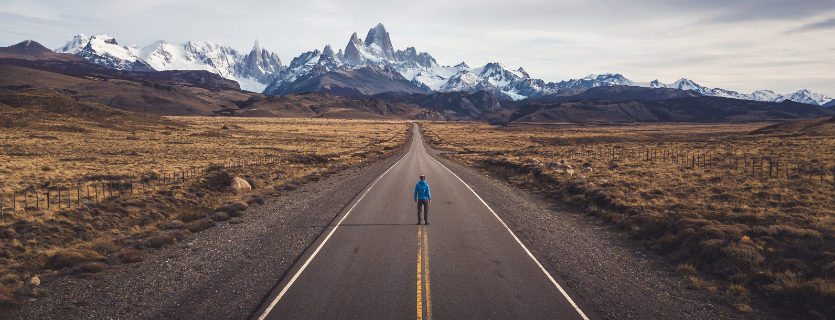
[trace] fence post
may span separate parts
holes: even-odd
[[[47,190],[47,194],[46,192],[47,198],[46,197],[47,205],[47,210],[49,210],[51,206],[50,205],[50,192],[48,188]]]

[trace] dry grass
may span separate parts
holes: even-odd
[[[767,124],[673,125],[641,125],[625,127],[531,127],[501,128],[475,123],[432,123],[421,126],[430,141],[438,147],[461,152],[447,157],[456,161],[490,171],[518,185],[586,209],[588,213],[625,230],[649,249],[665,255],[672,261],[717,278],[735,295],[749,289],[781,313],[804,317],[819,315],[835,319],[835,194],[833,178],[835,139],[832,128],[822,127],[815,130],[815,135],[786,131],[763,134],[748,134]],[[780,175],[768,177],[768,160],[762,174],[751,174],[751,157],[770,156],[781,160]],[[711,166],[674,163],[664,151],[691,156],[709,154],[714,161]],[[717,288],[692,277],[691,288]],[[647,160],[646,149],[654,150],[657,157]]]
[[[194,232],[209,228],[219,221],[234,222],[249,205],[263,205],[265,196],[276,196],[301,184],[316,180],[345,168],[366,165],[400,151],[407,141],[410,127],[404,122],[303,119],[248,118],[146,117],[114,112],[123,122],[106,123],[78,115],[39,110],[34,118],[27,118],[26,108],[10,106],[2,103],[20,97],[5,95],[0,103],[7,121],[0,128],[0,201],[4,204],[0,230],[0,273],[4,277],[0,292],[0,304],[9,302],[6,312],[15,305],[8,300],[13,283],[44,272],[89,273],[102,271],[106,265],[142,261],[142,248],[155,248],[174,244]],[[170,173],[199,168],[216,170],[171,186],[151,188],[137,186],[133,192],[96,202],[94,193],[87,194],[86,186],[123,180],[140,181]],[[56,209],[55,190],[68,188],[80,184],[82,199],[73,199],[73,207]],[[38,98],[46,97],[45,105],[63,104],[75,108],[87,108],[89,104],[31,91]],[[252,192],[230,193],[229,181],[236,176],[246,179],[253,187]],[[267,158],[274,162],[223,169],[219,165]],[[23,211],[19,202],[16,212],[10,212],[13,193],[22,202],[21,195],[26,194],[29,202],[28,211]],[[52,193],[51,210],[44,209],[47,189]],[[42,209],[37,209],[36,195]],[[93,110],[105,110],[93,105]]]

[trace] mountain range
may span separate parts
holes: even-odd
[[[789,101],[778,102],[763,102],[704,96],[692,90],[630,86],[606,86],[565,88],[558,93],[515,101],[499,100],[496,95],[486,90],[424,93],[418,86],[404,77],[391,64],[367,65],[329,70],[321,63],[314,64],[310,72],[290,82],[286,89],[306,92],[281,95],[266,95],[240,89],[238,83],[206,70],[137,71],[112,69],[95,63],[75,54],[58,54],[34,41],[27,40],[15,45],[0,48],[0,94],[29,91],[50,92],[76,101],[84,100],[127,111],[160,115],[287,117],[301,117],[486,121],[493,124],[590,123],[787,121],[835,115],[835,109]],[[133,70],[144,70],[144,64],[124,59],[122,65],[132,65]],[[19,114],[11,122],[26,121]]]
[[[103,34],[88,37],[80,33],[62,47],[55,49],[55,52],[76,55],[96,64],[113,69],[133,71],[207,70],[228,79],[237,81],[243,90],[261,92],[284,68],[278,56],[260,47],[257,40],[250,53],[244,55],[227,46],[222,46],[209,42],[187,42],[180,45],[173,45],[161,40],[140,49],[136,46],[122,46],[112,37]]]
[[[816,105],[831,103],[832,97],[803,90],[784,95],[768,90],[760,90],[747,94],[719,88],[708,88],[684,78],[667,85],[656,80],[646,83],[633,82],[620,74],[603,74],[557,82],[547,82],[532,78],[523,68],[511,69],[497,62],[473,68],[463,62],[453,66],[440,66],[429,53],[419,52],[413,47],[395,51],[389,34],[381,23],[369,30],[364,40],[353,33],[344,50],[339,49],[336,53],[329,44],[322,50],[312,50],[295,57],[287,67],[283,65],[277,55],[261,48],[257,41],[250,53],[242,55],[230,47],[206,42],[187,42],[178,46],[159,41],[140,49],[135,46],[121,46],[111,37],[104,35],[88,36],[78,35],[55,52],[77,55],[102,66],[123,70],[207,70],[238,82],[242,89],[272,95],[282,95],[314,90],[348,96],[370,95],[391,92],[401,95],[440,92],[462,92],[474,93],[484,89],[503,101],[521,100],[559,94],[570,89],[610,86],[637,86],[651,88],[668,88],[695,91],[698,95],[770,102],[780,102],[787,100]]]

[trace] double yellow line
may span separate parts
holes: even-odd
[[[424,320],[424,302],[423,295],[425,282],[425,293],[426,319],[431,320],[432,316],[432,309],[430,285],[429,252],[428,254],[428,231],[423,224],[418,228],[418,242],[419,248],[417,258],[417,320]]]

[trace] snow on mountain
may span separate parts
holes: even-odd
[[[75,36],[72,40],[68,41],[63,47],[53,50],[57,53],[75,54],[81,51],[89,42],[90,38],[83,34],[80,34]]]
[[[230,47],[218,45],[210,42],[187,42],[180,45],[171,44],[161,40],[139,49],[135,46],[127,47],[119,46],[113,38],[105,35],[97,35],[90,38],[81,33],[54,52],[78,55],[90,61],[106,67],[122,70],[143,71],[188,70],[206,70],[238,82],[243,90],[262,92],[270,82],[274,80],[283,69],[282,63],[277,55],[261,48],[257,40],[250,54],[242,55]]]
[[[699,93],[705,96],[711,96],[747,100],[770,102],[781,102],[785,100],[789,100],[797,102],[822,106],[833,99],[826,95],[814,93],[804,89],[789,95],[784,95],[778,94],[770,90],[758,90],[750,94],[745,94],[734,91],[718,88],[709,88],[701,86],[690,80],[683,78],[671,84],[666,84],[661,83],[656,80],[650,83],[649,87],[658,88],[672,88],[684,90],[691,90]]]
[[[780,102],[783,100],[781,95],[774,92],[770,90],[757,90],[750,95],[751,100],[760,101],[767,101]]]
[[[220,75],[225,78],[237,81],[243,90],[258,92],[262,92],[266,87],[283,69],[281,62],[277,55],[261,48],[258,40],[249,54],[241,55],[233,48],[208,42],[189,42],[179,45],[173,45],[161,40],[154,43],[142,49],[139,56],[146,61],[157,70],[161,71],[168,70],[206,70]]]
[[[802,103],[813,104],[821,105],[822,106],[832,101],[834,99],[824,94],[813,93],[805,89],[796,92],[787,97],[783,96],[785,100],[789,100]]]
[[[144,61],[137,57],[137,50],[135,46],[127,47],[119,45],[114,38],[103,34],[93,36],[89,38],[82,34],[78,34],[64,46],[55,50],[57,52],[78,55],[92,62],[105,67],[119,70],[140,71],[153,71],[154,69]]]
[[[832,97],[803,90],[787,95],[781,95],[769,90],[759,90],[749,94],[718,88],[708,88],[684,78],[667,85],[656,80],[647,83],[637,83],[619,74],[594,74],[578,79],[547,83],[540,79],[533,78],[522,68],[510,69],[498,62],[489,63],[481,67],[472,68],[463,62],[454,66],[441,66],[427,52],[419,52],[413,47],[408,47],[404,50],[395,50],[391,42],[390,35],[381,23],[369,30],[364,41],[354,32],[344,50],[334,52],[330,44],[321,51],[317,50],[306,52],[293,59],[289,66],[283,66],[278,56],[262,48],[257,41],[249,54],[243,55],[228,46],[222,46],[208,42],[187,42],[181,45],[173,45],[160,40],[140,50],[134,46],[126,47],[118,45],[112,37],[101,35],[90,37],[80,34],[55,51],[61,53],[75,54],[106,67],[124,70],[148,71],[157,70],[207,70],[232,80],[238,81],[242,89],[257,92],[273,92],[279,87],[287,87],[293,82],[308,77],[314,73],[353,69],[373,65],[390,66],[408,80],[428,92],[466,91],[472,93],[481,90],[489,91],[502,100],[516,100],[558,93],[562,90],[574,88],[592,88],[602,86],[638,86],[654,88],[671,88],[694,91],[702,95],[749,100],[779,102],[786,100],[819,105],[833,101]]]

